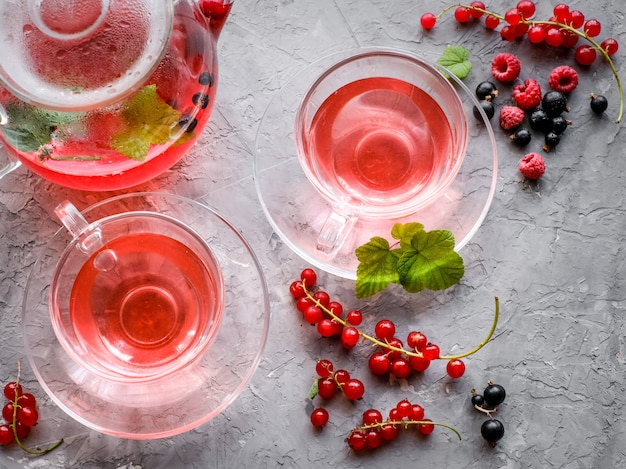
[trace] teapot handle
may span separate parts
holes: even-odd
[[[9,153],[0,140],[0,179],[16,169],[21,165],[20,161],[18,160],[12,155]],[[0,103],[0,126],[5,126],[8,122],[8,117],[4,108]]]

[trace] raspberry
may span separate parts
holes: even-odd
[[[510,53],[500,53],[492,60],[492,76],[496,79],[502,82],[512,82],[519,76],[521,69],[521,64],[518,58],[514,55]]]
[[[529,179],[537,180],[544,174],[545,170],[545,164],[543,159],[541,155],[537,153],[527,153],[521,160],[518,167],[523,176]]]
[[[533,79],[528,79],[522,84],[515,86],[512,93],[513,98],[517,105],[520,109],[528,110],[536,108],[541,103],[542,95],[541,87],[537,81]]]
[[[557,67],[550,73],[548,83],[551,88],[562,93],[570,93],[577,87],[579,79],[576,71],[572,67],[565,65]]]
[[[524,112],[521,108],[514,106],[502,106],[500,114],[500,126],[506,130],[510,130],[515,128],[521,125],[523,121],[525,116]]]

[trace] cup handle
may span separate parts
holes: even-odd
[[[318,236],[315,248],[318,252],[328,258],[333,258],[341,248],[358,219],[354,214],[343,214],[333,211],[324,224]]]
[[[16,169],[21,166],[21,162],[14,157],[4,146],[0,141],[0,179],[7,175]]]

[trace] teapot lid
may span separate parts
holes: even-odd
[[[169,0],[0,0],[0,83],[22,100],[38,106],[63,111],[87,110],[111,104],[135,91],[150,76],[161,60],[167,48],[173,26],[173,2]]]

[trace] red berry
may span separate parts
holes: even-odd
[[[311,325],[318,324],[323,318],[323,312],[319,307],[314,305],[310,305],[304,310],[303,314],[305,321]]]
[[[21,384],[14,382],[10,382],[5,385],[4,390],[4,395],[8,400],[15,401],[16,397],[22,396],[23,393]]]
[[[335,301],[330,301],[327,307],[328,311],[329,309],[336,317],[341,317],[343,312],[343,307],[340,303]]]
[[[357,326],[361,324],[363,318],[362,313],[358,310],[353,310],[348,312],[346,318],[346,322],[354,326]]]
[[[24,438],[30,433],[30,429],[31,427],[25,425],[21,422],[18,420],[15,425],[15,430],[17,434],[18,439],[22,440]]]
[[[328,293],[324,291],[318,291],[313,294],[313,296],[314,300],[318,301],[321,306],[327,308],[329,308],[328,307],[330,303],[330,297]]]
[[[505,13],[504,17],[506,22],[511,25],[514,26],[518,24],[521,20],[522,19],[522,15],[521,14],[517,8],[509,8]]]
[[[376,352],[370,356],[368,364],[370,370],[373,374],[378,375],[384,375],[389,371],[391,363],[386,352]]]
[[[301,281],[294,281],[290,286],[289,290],[291,294],[295,299],[299,299],[306,296],[306,293],[304,289]]]
[[[311,300],[307,297],[302,297],[297,299],[296,304],[296,309],[302,313],[304,314],[304,313],[308,307],[313,306],[314,306]]]
[[[383,418],[382,413],[377,409],[371,408],[365,411],[364,411],[362,419],[363,425],[370,425],[383,422]]]
[[[317,330],[319,334],[323,337],[328,338],[333,336],[335,331],[334,328],[334,323],[331,319],[327,318],[322,318],[317,324]]]
[[[485,10],[486,8],[485,4],[481,1],[474,1],[470,3],[470,7],[475,8],[482,10]],[[482,17],[484,13],[480,11],[474,9],[470,9],[470,13],[473,18],[478,18]]]
[[[519,170],[526,178],[534,180],[539,179],[545,172],[545,164],[543,159],[541,155],[537,153],[529,153],[522,158],[519,164]]]
[[[434,430],[434,424],[428,423],[422,423],[424,424],[419,424],[418,427],[419,432],[425,435],[431,434]],[[429,419],[423,419],[424,422],[431,422],[431,420]]]
[[[362,431],[357,430],[353,430],[347,438],[347,442],[351,449],[355,451],[359,451],[364,449],[367,447],[367,443],[365,435]]]
[[[549,76],[548,81],[550,87],[556,91],[563,93],[570,93],[577,87],[579,80],[577,72],[571,67],[566,65],[562,65],[553,69]]]
[[[539,106],[542,99],[542,92],[539,83],[533,79],[528,79],[522,84],[516,85],[513,89],[512,96],[518,107],[524,110],[530,110]]]
[[[26,406],[35,407],[37,403],[36,399],[34,395],[30,393],[24,393],[19,397],[18,404],[22,406]]]
[[[460,23],[466,23],[471,19],[471,15],[469,10],[466,7],[460,6],[455,9],[454,16],[456,20]]]
[[[337,321],[333,320],[331,320],[332,324],[332,335],[335,336],[341,336],[343,332],[344,328],[343,324]]]
[[[425,346],[428,342],[427,337],[422,333],[418,331],[412,331],[408,334],[406,343],[408,347],[412,349],[417,351],[421,351]]]
[[[313,269],[307,268],[301,272],[301,279],[304,283],[307,288],[309,288],[315,285],[317,281],[317,277],[316,273]]]
[[[511,25],[506,25],[501,29],[500,34],[501,38],[506,41],[510,42],[514,41],[517,37],[517,32],[515,27]]]
[[[399,431],[397,427],[394,425],[389,424],[385,424],[380,427],[380,436],[383,440],[387,441],[391,441],[395,439],[398,435]]]
[[[13,422],[14,410],[14,406],[12,401],[8,401],[10,402],[6,403],[2,410],[2,416],[6,422],[12,423]]]
[[[387,340],[387,342],[390,346],[395,348],[398,349],[403,349],[403,345],[402,341],[395,337],[392,338]],[[402,352],[398,350],[393,350],[389,349],[387,353],[388,356],[391,361],[393,361],[398,358],[402,357]]]
[[[519,38],[523,37],[529,30],[530,29],[530,25],[525,23],[520,23],[515,26],[515,29],[516,37]]]
[[[433,28],[436,24],[437,18],[433,13],[428,12],[423,14],[420,19],[421,26],[425,29],[429,30]]]
[[[382,442],[382,439],[378,431],[374,429],[371,429],[367,431],[365,435],[367,444],[367,448],[372,449],[374,449],[380,446]]]
[[[414,356],[410,356],[409,359],[409,364],[412,370],[416,372],[422,372],[426,370],[430,365],[430,360],[426,359],[426,358]]]
[[[598,20],[594,19],[589,19],[591,20],[587,20],[584,24],[584,32],[590,37],[595,37],[599,35],[601,31],[601,24]]]
[[[514,55],[510,53],[499,53],[493,58],[491,73],[494,78],[502,82],[512,82],[519,76],[521,69],[521,64],[518,58]]]
[[[424,358],[431,361],[439,358],[440,354],[440,347],[435,344],[430,343],[428,344],[427,344],[422,353]]]
[[[375,327],[375,334],[377,338],[383,341],[385,340],[389,340],[393,338],[395,334],[395,325],[392,321],[387,319],[383,319],[378,322]]]
[[[319,359],[316,365],[316,372],[320,378],[328,378],[332,373],[334,369],[334,365],[330,360],[324,359]]]
[[[570,49],[576,46],[579,40],[579,36],[573,32],[564,30],[563,32],[562,30],[563,37],[563,41],[561,45],[562,47],[566,48],[570,48]]]
[[[525,116],[524,111],[520,108],[516,106],[503,106],[500,111],[500,117],[499,122],[501,127],[505,130],[511,130],[521,125],[523,122]]]
[[[37,423],[38,419],[38,414],[37,410],[33,407],[20,407],[17,411],[17,418],[20,422],[29,427],[33,426]]]
[[[534,3],[530,0],[522,0],[518,2],[516,7],[520,12],[525,19],[529,19],[533,17],[536,11],[536,7]]]
[[[488,15],[485,19],[485,27],[492,30],[497,28],[500,22],[500,19],[492,15]]]
[[[583,26],[585,19],[585,17],[583,13],[578,10],[571,10],[570,13],[570,26],[576,29],[578,29]]]
[[[350,400],[358,400],[362,398],[364,394],[365,389],[363,383],[359,380],[355,378],[351,378],[344,384],[343,389],[344,395]]]
[[[318,395],[323,399],[331,399],[336,394],[337,390],[337,385],[334,380],[328,378],[318,379]]]
[[[531,43],[536,44],[540,43],[545,40],[546,35],[545,28],[541,25],[535,25],[530,28],[528,32],[528,38]]]
[[[592,47],[588,45],[581,45],[576,49],[575,54],[575,59],[579,64],[584,65],[591,65],[595,60],[597,56],[596,50]]]
[[[315,408],[311,414],[310,418],[311,422],[315,427],[320,428],[324,427],[328,421],[329,417],[328,411],[323,408]]]
[[[398,410],[394,406],[389,412],[389,420],[395,422],[402,420],[402,418],[399,414]]]
[[[550,27],[546,29],[545,43],[553,47],[559,47],[563,42],[564,36],[560,29],[554,27]]]
[[[335,381],[340,385],[344,385],[346,383],[350,380],[350,375],[348,371],[343,369],[340,369],[335,372],[334,377]]]
[[[14,436],[12,428],[7,424],[2,424],[4,425],[0,425],[0,445],[7,445],[14,441]]]
[[[612,38],[607,38],[601,42],[601,48],[610,56],[614,55],[617,51],[619,47],[619,45],[616,39]]]
[[[360,338],[359,331],[353,327],[349,327],[342,330],[341,340],[342,346],[346,349],[352,349],[358,342]]]
[[[463,361],[459,359],[453,359],[448,362],[446,368],[447,374],[452,378],[460,378],[464,374],[465,370],[465,365]]]
[[[569,6],[563,3],[561,3],[556,5],[553,9],[553,13],[557,21],[563,24],[569,24],[571,20],[571,16]]]
[[[404,379],[408,377],[411,372],[411,368],[408,361],[403,358],[398,358],[392,362],[390,368],[390,373],[394,376],[400,379]]]
[[[402,399],[404,400],[399,401],[396,407],[398,414],[398,415],[401,419],[409,416],[411,411],[412,406],[411,402],[406,399]]]
[[[425,414],[424,408],[421,405],[417,404],[413,404],[410,412],[408,418],[413,421],[419,421],[423,419]]]

